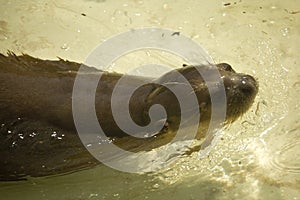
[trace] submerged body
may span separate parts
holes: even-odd
[[[100,163],[86,150],[77,133],[72,114],[72,94],[74,81],[81,64],[62,60],[54,61],[42,60],[25,55],[19,56],[12,54],[5,56],[0,53],[0,160],[0,180],[16,180],[28,176],[42,176],[70,172],[94,166]],[[197,97],[201,114],[201,119],[198,123],[209,124],[211,112],[211,103],[209,93],[203,79],[195,68],[200,67],[210,70],[210,66],[189,66],[169,72],[157,79],[157,84],[148,84],[145,77],[128,76],[127,82],[123,86],[128,87],[134,83],[145,84],[137,90],[131,97],[129,106],[131,116],[135,123],[141,126],[147,125],[150,119],[148,113],[150,107],[155,104],[161,104],[165,109],[168,116],[164,128],[160,131],[162,136],[168,132],[176,132],[180,121],[180,105],[171,91],[160,85],[168,83],[179,84],[175,71],[181,73],[190,83]],[[228,64],[217,64],[221,76],[220,80],[224,83],[227,103],[227,112],[225,120],[229,122],[233,121],[245,112],[251,105],[257,93],[258,87],[254,78],[248,75],[236,73]],[[96,91],[95,106],[98,119],[103,130],[108,137],[114,139],[116,144],[128,150],[132,148],[132,137],[128,135],[119,128],[113,118],[110,101],[113,90],[117,82],[122,76],[122,74],[104,72],[102,76]],[[163,140],[158,145],[163,145],[169,142],[172,137],[154,137],[146,139],[136,139],[136,141],[152,142],[150,140]],[[84,65],[89,76],[97,76],[98,70]],[[199,139],[203,137],[203,133],[200,130],[196,137]],[[130,138],[130,144],[126,143],[126,138]],[[122,138],[122,142],[118,143],[118,138]],[[82,107],[82,113],[87,112]],[[122,104],[122,98],[119,103]],[[146,148],[141,150],[150,150]]]

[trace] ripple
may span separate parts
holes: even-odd
[[[282,171],[293,173],[300,173],[300,159],[294,159],[300,157],[300,141],[298,140],[296,140],[291,143],[287,144],[286,145],[282,147],[282,149],[277,152],[276,153],[273,160],[271,162],[272,165],[278,169]]]

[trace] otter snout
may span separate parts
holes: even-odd
[[[237,73],[231,73],[230,75],[224,76],[222,77],[225,88],[227,92],[234,91],[236,95],[237,92],[240,95],[245,96],[249,98],[256,95],[258,91],[258,83],[255,78],[250,75]]]
[[[245,74],[240,77],[241,84],[237,84],[242,93],[243,93],[248,96],[256,95],[258,91],[258,84],[254,77],[253,77],[250,75],[245,75]]]
[[[250,75],[248,75],[240,73],[231,73],[224,76],[223,77],[223,81],[225,88],[226,92],[227,104],[227,120],[232,121],[236,119],[248,110],[252,104],[258,91],[258,83],[255,78]]]

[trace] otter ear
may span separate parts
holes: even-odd
[[[216,65],[218,68],[226,71],[233,72],[235,73],[235,70],[231,67],[232,66],[226,63],[220,63]]]

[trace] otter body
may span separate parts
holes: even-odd
[[[62,60],[53,61],[37,59],[27,55],[17,56],[11,53],[7,56],[0,54],[0,176],[0,180],[14,180],[23,179],[27,176],[41,176],[71,172],[97,165],[99,162],[86,150],[77,133],[72,114],[72,94],[75,79],[81,64]],[[180,109],[179,104],[172,92],[159,84],[174,83],[179,84],[175,71],[181,73],[191,84],[198,99],[201,116],[199,123],[209,123],[211,110],[211,103],[209,94],[203,79],[197,71],[197,67],[206,67],[209,71],[209,66],[188,66],[169,72],[157,79],[157,84],[153,83],[149,84],[147,78],[127,75],[127,81],[121,85],[125,88],[137,83],[143,85],[134,92],[130,99],[129,110],[133,121],[140,126],[146,126],[150,121],[148,113],[150,107],[155,104],[160,104],[165,107],[167,115],[166,124],[161,131],[162,135],[170,130],[176,131],[180,122]],[[228,64],[218,64],[217,67],[220,73],[226,93],[227,107],[226,121],[233,121],[245,112],[251,105],[256,95],[258,87],[254,78],[248,75],[236,73]],[[124,138],[130,137],[118,127],[113,117],[111,109],[111,98],[113,90],[118,81],[123,75],[115,73],[102,72],[92,67],[84,66],[88,77],[97,76],[102,73],[96,92],[95,101],[95,108],[100,125],[107,136],[116,142],[120,137],[124,146],[131,146],[124,144]],[[171,139],[167,138],[160,145],[168,143]],[[198,139],[204,136],[200,133],[196,135]],[[124,102],[120,96],[119,103]],[[83,107],[81,113],[87,112]],[[155,140],[160,140],[160,137],[155,137]],[[150,142],[152,138],[144,141]]]

